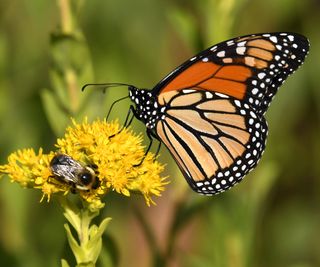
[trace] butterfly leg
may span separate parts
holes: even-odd
[[[152,135],[152,132],[151,132],[147,130],[147,135],[149,139],[149,144],[145,153],[143,157],[140,162],[140,163],[134,165],[134,167],[137,167],[141,165],[145,159],[150,150],[152,146],[153,140],[154,139]],[[159,148],[158,146],[157,153],[158,153]]]
[[[109,135],[109,139],[114,137],[116,135],[120,133],[121,132],[132,123],[134,116],[135,118],[134,107],[131,105],[127,114],[124,124],[117,133],[110,136]]]
[[[124,125],[121,130],[122,130],[126,127],[130,126],[132,122],[134,117],[135,117],[135,110],[133,106],[134,105],[130,105],[130,106],[126,119],[124,123]],[[130,114],[131,115],[131,119],[130,116]],[[132,116],[131,114],[132,113]]]
[[[152,142],[154,138],[159,141],[157,149],[154,156],[154,161],[155,161],[159,153],[161,146],[162,142],[159,140],[157,136],[153,131],[147,130],[147,135],[151,143],[152,143]],[[146,155],[149,151],[151,147],[151,144],[150,144],[147,151],[145,155],[146,157]]]
[[[158,147],[155,154],[154,158],[154,162],[155,161],[159,153],[161,146],[162,142],[159,141]]]
[[[134,165],[134,167],[140,166],[142,164],[150,150],[152,146],[154,138],[156,138],[157,139],[155,134],[151,131],[147,130],[147,135],[149,139],[149,144],[145,153],[142,159],[139,164]],[[159,141],[159,142],[156,152],[154,156],[154,161],[155,161],[157,156],[158,156],[161,146],[162,142]]]
[[[108,119],[114,106],[114,105],[123,100],[129,97],[127,96],[122,98],[121,98],[113,102],[108,112],[106,119],[107,122],[108,120]]]

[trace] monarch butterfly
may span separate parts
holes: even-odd
[[[222,42],[203,51],[188,60],[170,73],[157,84],[152,90],[140,89],[132,85],[122,84],[128,86],[129,96],[135,105],[131,105],[125,124],[129,125],[134,116],[145,124],[150,141],[149,150],[153,137],[165,144],[178,165],[186,180],[194,191],[208,195],[217,194],[226,190],[242,180],[244,176],[256,166],[265,148],[268,127],[264,115],[279,87],[303,62],[309,50],[309,42],[304,36],[294,33],[267,33],[242,36]],[[106,87],[111,87],[119,84],[102,84]],[[133,115],[130,120],[130,111]]]

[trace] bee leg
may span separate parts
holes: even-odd
[[[94,170],[98,169],[98,166],[95,164],[88,164],[87,166],[93,169]]]
[[[100,185],[101,184],[99,179],[97,176],[96,179],[93,185],[92,184],[92,189],[97,189]]]
[[[70,185],[71,189],[70,188],[70,192],[74,194],[76,193],[76,189],[74,184],[70,182],[71,183],[67,183],[64,179],[65,178],[56,175],[52,175],[48,177],[48,181],[49,183],[58,185],[57,181],[58,182],[60,182],[65,184]],[[56,181],[56,183],[53,182]]]
[[[76,188],[74,184],[71,184],[71,187],[70,191],[72,194],[76,194]]]
[[[53,175],[50,175],[47,180],[48,183],[55,185],[56,183],[53,182],[56,181],[57,181],[57,177]]]
[[[64,179],[62,177],[55,175],[50,175],[48,178],[48,182],[51,184],[57,184],[57,182],[65,183]]]

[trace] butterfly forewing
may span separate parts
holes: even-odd
[[[273,97],[276,93],[279,87],[291,73],[295,71],[303,62],[309,48],[309,44],[306,38],[298,34],[288,33],[274,33],[270,34],[259,34],[240,37],[223,42],[204,51],[183,64],[159,83],[153,90],[160,94],[174,90],[180,90],[188,88],[194,88],[216,92],[231,96],[248,103],[259,114],[263,115],[266,111]]]

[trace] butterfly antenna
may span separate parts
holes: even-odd
[[[133,85],[124,83],[88,83],[83,86],[81,90],[83,91],[88,87],[96,87],[103,90],[104,93],[106,90],[107,89],[113,87],[127,86],[128,87],[134,87]]]
[[[134,87],[133,85],[124,83],[89,83],[85,85],[84,85],[81,90],[83,91],[88,87],[96,87],[103,90],[103,94],[108,88],[115,87],[125,86],[128,87]],[[106,119],[108,122],[109,116],[114,106],[114,105],[123,100],[127,98],[129,98],[129,96],[125,96],[127,97],[123,97],[113,102],[108,112]]]

